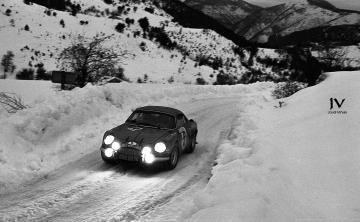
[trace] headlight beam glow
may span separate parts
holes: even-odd
[[[142,159],[145,163],[150,164],[154,162],[155,161],[155,157],[152,153],[152,149],[149,147],[144,147],[141,152],[142,154]]]
[[[166,149],[166,145],[162,142],[158,142],[160,143],[156,143],[154,148],[156,152],[161,153],[163,153]]]
[[[119,150],[121,147],[120,143],[118,142],[113,142],[111,146],[115,151]]]
[[[111,157],[113,156],[114,152],[114,150],[110,148],[106,148],[108,149],[105,149],[104,153],[106,157],[110,158]]]
[[[115,136],[110,135],[106,136],[106,138],[104,139],[104,143],[107,145],[109,145],[114,142],[115,138],[113,137]]]

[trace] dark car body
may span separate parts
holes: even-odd
[[[122,160],[133,161],[146,164],[151,164],[154,162],[163,162],[168,163],[168,168],[175,168],[179,155],[185,152],[191,152],[195,149],[197,130],[197,125],[195,121],[187,119],[183,112],[173,108],[160,106],[144,106],[146,107],[137,108],[124,123],[106,132],[100,149],[102,158],[106,162],[113,162],[117,160]],[[151,161],[146,160],[146,155],[151,155]],[[110,142],[113,138],[112,144],[105,144]],[[159,149],[166,147],[165,150]],[[115,142],[119,143],[113,146]],[[110,157],[111,152],[113,153]]]

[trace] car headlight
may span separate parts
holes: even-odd
[[[155,160],[155,156],[152,154],[147,154],[149,155],[145,155],[144,160],[145,163],[150,164],[154,162]]]
[[[108,148],[104,150],[104,152],[105,156],[109,158],[113,156],[114,152],[114,150],[110,148]]]
[[[156,143],[154,148],[156,152],[161,153],[163,153],[166,149],[166,145],[164,143],[160,142],[158,143]]]
[[[154,162],[155,161],[155,157],[152,153],[152,149],[149,147],[144,147],[142,150],[142,159],[145,163],[150,164]]]
[[[152,153],[152,149],[149,147],[145,147],[143,148],[141,153],[143,154],[141,155],[147,155]]]
[[[106,136],[106,138],[104,139],[104,143],[107,145],[110,145],[114,140],[115,139],[114,136],[110,135]]]
[[[120,149],[121,147],[120,143],[118,142],[113,142],[111,147],[116,151]]]

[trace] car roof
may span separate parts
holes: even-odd
[[[175,116],[179,115],[180,114],[184,114],[181,111],[170,107],[160,106],[143,106],[145,107],[140,107],[135,110],[136,111],[151,111],[164,113],[169,114]]]

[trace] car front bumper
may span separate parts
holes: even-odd
[[[123,160],[135,162],[145,162],[140,150],[134,148],[122,147],[119,150],[115,151],[114,149],[113,154],[111,157],[106,157],[105,154],[105,149],[107,149],[110,147],[101,147],[100,149],[103,157],[104,158],[111,160]],[[158,162],[166,161],[170,159],[170,157],[168,156],[159,156],[154,153],[151,153],[154,155],[154,159],[155,158],[153,163]]]

